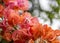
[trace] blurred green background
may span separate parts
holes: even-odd
[[[30,0],[30,3],[32,3],[32,9],[31,7],[30,11],[33,15],[43,18],[46,22],[47,18],[43,16],[47,16],[51,23],[54,21],[51,21],[55,18],[56,19],[60,19],[60,0]],[[46,14],[44,15],[40,13],[42,13]]]

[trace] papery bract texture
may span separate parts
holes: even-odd
[[[3,0],[6,6],[10,7],[8,8],[17,9],[24,10],[28,10],[28,5],[29,7],[28,0]]]
[[[19,13],[14,10],[10,9],[5,9],[4,12],[4,18],[7,19],[8,23],[11,25],[15,25],[19,23],[20,22],[20,18]]]

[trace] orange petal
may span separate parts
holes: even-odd
[[[55,30],[55,34],[58,36],[60,36],[60,30]]]
[[[3,38],[7,40],[7,41],[11,41],[12,37],[10,33],[9,32],[5,32],[3,36]]]
[[[0,17],[2,17],[3,13],[3,11],[4,7],[0,4]]]
[[[54,40],[50,43],[60,43],[60,40],[55,39],[56,40]]]
[[[45,39],[46,38],[50,41],[54,40],[55,38],[56,40],[56,36],[54,32],[55,31],[49,31],[47,35],[46,33]]]

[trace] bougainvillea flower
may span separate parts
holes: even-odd
[[[43,39],[47,39],[45,40],[51,41],[55,39],[56,37],[56,36],[54,32],[51,28],[52,27],[49,27],[46,25],[45,24],[42,28],[42,36],[41,34],[42,38]]]
[[[38,30],[34,28],[33,28],[30,30],[33,37],[33,39],[37,39],[39,35],[40,35],[39,30]]]
[[[11,41],[12,37],[11,39],[12,36],[11,33],[7,32],[4,32],[3,37],[5,39],[8,41]]]
[[[4,9],[3,5],[0,4],[0,17],[4,16],[3,15],[3,13],[2,13]]]
[[[27,30],[23,30],[25,29],[21,30],[15,30],[12,35],[12,38],[15,42],[16,40],[20,40],[24,41],[25,39],[25,41],[30,39],[31,37],[30,33],[28,32],[27,34]]]
[[[28,5],[29,7],[28,0],[3,0],[6,5],[10,7],[10,8],[17,9],[19,8],[21,10],[28,10]]]
[[[28,0],[17,0],[18,4],[18,6],[19,6],[21,10],[28,10],[29,3],[28,5]]]
[[[33,35],[34,39],[35,39],[40,36],[40,28],[41,24],[40,26],[38,19],[36,17],[32,17],[30,13],[26,12],[22,14],[22,18],[23,16],[22,21],[20,26],[23,28],[30,29],[30,31]],[[37,33],[38,33],[38,34],[37,35]]]
[[[20,16],[24,18],[21,20],[27,19],[31,19],[32,17],[30,13],[29,12],[25,12]]]
[[[30,24],[37,27],[38,26],[40,26],[39,22],[37,17],[33,17],[31,20],[32,23]]]
[[[31,27],[30,31],[34,40],[40,37],[40,33],[39,29],[35,27]]]
[[[34,39],[35,39],[40,36],[40,30],[39,32],[40,26],[38,19],[36,17],[32,17],[30,13],[25,12],[22,16],[24,17],[23,21],[24,20],[21,25],[22,28],[30,29],[30,31],[33,35]],[[37,33],[38,33],[38,34],[37,35]]]
[[[55,30],[55,34],[58,36],[60,36],[60,30]]]
[[[33,17],[31,20],[31,24],[30,22],[31,28],[30,26],[31,29],[30,30],[32,34],[34,39],[38,39],[36,38],[40,37],[41,33],[40,32],[42,25],[41,25],[36,17]]]
[[[21,21],[21,27],[24,28],[25,27],[26,28],[30,28],[30,26],[36,26],[36,28],[40,26],[38,26],[39,24],[39,22],[37,18],[36,17],[32,17],[30,13],[26,12],[22,14],[20,18],[23,19],[19,21]]]
[[[12,25],[18,24],[20,22],[20,18],[19,13],[11,9],[6,9],[4,12],[4,16],[6,20],[7,18],[8,23]]]
[[[20,16],[20,20],[21,24],[20,23],[21,28],[30,28],[31,20],[32,17],[30,13],[26,12],[24,13]]]
[[[19,40],[20,35],[19,37],[20,34],[19,31],[18,32],[17,30],[12,33],[12,38],[14,41]]]
[[[6,30],[11,31],[15,29],[7,23],[6,20],[2,20],[2,22],[0,22],[0,27],[4,33]]]
[[[56,36],[54,32],[52,31],[50,31],[50,33],[49,31],[47,35],[46,33],[45,39],[47,39],[48,41],[52,41],[57,38],[56,37]]]
[[[51,32],[52,29],[46,25],[43,25],[41,30],[42,34],[42,36],[45,36],[48,31],[50,30]]]
[[[0,23],[0,29],[1,27],[2,31],[5,31],[6,30],[6,26],[2,23]]]

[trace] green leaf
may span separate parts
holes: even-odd
[[[60,7],[60,0],[56,0],[56,1]]]
[[[8,41],[3,39],[1,42],[2,43],[10,43]]]
[[[0,34],[0,43],[2,40],[2,36]]]
[[[57,13],[59,13],[59,7],[54,7],[52,6],[53,11]]]
[[[55,18],[54,14],[51,12],[46,12],[47,16],[48,14],[48,18],[49,18],[51,23],[54,22],[52,21],[54,17]]]

